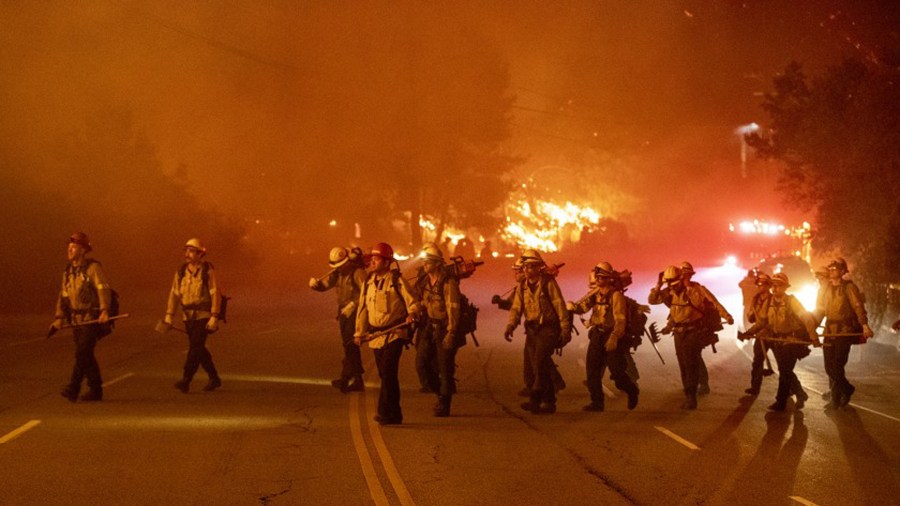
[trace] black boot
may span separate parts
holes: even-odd
[[[686,410],[697,410],[697,395],[694,393],[686,394],[685,400],[681,406],[681,409]]]
[[[71,402],[76,402],[78,398],[78,391],[69,386],[63,389],[60,393],[62,396]]]
[[[638,404],[638,400],[639,392],[638,388],[635,387],[627,393],[628,397],[628,401],[627,406],[628,410],[634,410]]]
[[[217,376],[210,378],[208,383],[204,386],[203,391],[210,391],[214,390],[218,388],[222,385],[221,379]]]
[[[786,400],[782,399],[776,399],[776,401],[767,408],[769,411],[780,412],[784,411],[786,408]]]
[[[435,417],[448,417],[450,414],[451,396],[438,396],[438,399],[433,409],[433,413]]]
[[[186,378],[183,378],[175,383],[174,386],[177,389],[186,394],[189,390],[190,380]]]
[[[362,392],[365,388],[364,382],[361,376],[357,376],[350,380],[346,385],[341,391],[345,393],[350,392]]]
[[[84,394],[80,396],[80,400],[88,402],[95,401],[101,401],[103,396],[102,388],[93,388]]]

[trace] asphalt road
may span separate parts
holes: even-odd
[[[814,394],[804,410],[767,413],[778,382],[768,378],[758,399],[742,396],[749,381],[749,358],[727,331],[715,354],[705,351],[713,389],[694,413],[681,411],[680,379],[671,341],[660,346],[667,364],[663,366],[648,343],[636,352],[642,392],[637,410],[627,411],[624,396],[612,387],[605,413],[583,413],[589,395],[582,383],[586,336],[576,336],[557,361],[569,387],[561,392],[556,415],[534,415],[520,410],[522,330],[511,345],[500,338],[506,315],[486,303],[491,292],[471,294],[482,309],[479,322],[480,347],[466,346],[458,355],[459,390],[450,418],[431,417],[432,395],[418,393],[412,349],[405,351],[401,364],[403,426],[380,427],[372,421],[378,381],[371,351],[364,351],[369,389],[363,394],[341,394],[329,385],[339,371],[340,353],[331,295],[307,295],[279,303],[256,296],[252,305],[237,299],[225,329],[211,337],[209,345],[225,384],[217,392],[202,392],[206,377],[201,370],[187,396],[171,386],[179,377],[187,345],[184,335],[154,333],[158,307],[139,308],[97,347],[106,388],[102,403],[69,403],[58,394],[74,361],[71,336],[62,333],[45,341],[46,315],[0,316],[0,504],[312,504],[666,504],[900,504],[900,361],[891,347],[854,350],[848,374],[857,387],[853,407],[833,413],[823,410],[824,402]],[[800,378],[812,393],[827,385],[819,351],[801,362]]]

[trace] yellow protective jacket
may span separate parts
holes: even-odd
[[[512,301],[508,323],[508,328],[515,329],[524,315],[526,324],[544,325],[552,322],[558,325],[563,336],[567,336],[571,331],[570,315],[568,311],[559,286],[554,278],[546,275],[541,275],[538,281],[532,284],[525,280],[519,283]]]
[[[173,315],[180,305],[184,321],[208,319],[212,316],[218,317],[221,304],[221,294],[219,290],[215,270],[211,263],[204,261],[197,265],[185,264],[175,273],[169,295],[166,312],[167,315]]]
[[[63,272],[61,287],[56,306],[55,318],[71,321],[72,324],[97,319],[101,311],[109,309],[111,298],[111,290],[101,265],[98,261],[91,259],[85,259],[80,265],[76,266],[70,263]]]
[[[384,275],[370,274],[367,279],[360,294],[359,307],[357,314],[355,336],[362,336],[382,330],[404,322],[409,314],[418,312],[418,302],[407,282],[398,271],[390,271]],[[401,329],[369,341],[369,347],[376,349],[381,348],[386,344],[405,337],[408,329]]]

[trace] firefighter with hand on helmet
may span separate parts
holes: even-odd
[[[321,292],[334,289],[337,297],[337,316],[343,351],[342,368],[340,377],[332,381],[332,385],[343,393],[364,390],[363,375],[364,371],[359,347],[354,341],[357,311],[361,290],[366,280],[366,274],[360,258],[345,247],[334,247],[329,254],[329,265],[332,269],[321,279],[311,278],[309,283],[310,289]]]
[[[709,338],[708,331],[703,325],[703,309],[709,291],[701,290],[697,285],[685,283],[681,268],[671,265],[662,272],[655,287],[651,289],[648,301],[651,305],[664,304],[671,309],[667,323],[673,330],[676,353],[680,369],[685,400],[681,407],[690,410],[696,409],[700,369],[701,353]],[[719,311],[721,317],[733,324],[731,316],[722,307]]]

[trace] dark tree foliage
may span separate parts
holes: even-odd
[[[763,106],[772,121],[768,134],[749,136],[748,141],[763,157],[781,160],[786,165],[778,181],[778,189],[789,202],[815,214],[816,232],[813,245],[818,251],[842,253],[855,267],[855,276],[867,291],[872,304],[877,306],[887,283],[900,281],[900,182],[900,69],[849,59],[810,80],[798,63],[791,63],[774,81],[774,90],[766,95]]]

